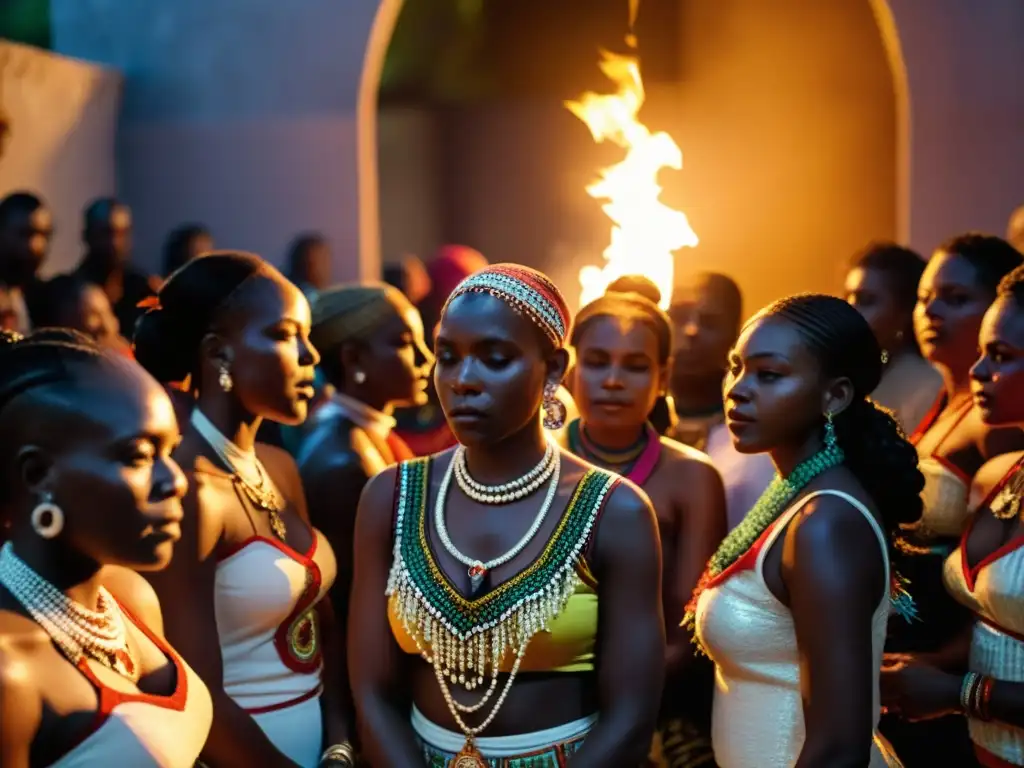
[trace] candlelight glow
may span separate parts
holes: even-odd
[[[682,169],[682,152],[666,132],[651,133],[636,117],[646,98],[637,58],[603,52],[600,69],[618,87],[615,94],[584,93],[578,101],[565,102],[566,107],[584,122],[597,142],[611,141],[626,150],[626,156],[621,162],[600,171],[599,179],[585,189],[595,199],[605,200],[602,209],[612,221],[610,245],[603,251],[604,267],[588,266],[580,270],[581,306],[601,296],[612,281],[627,274],[643,274],[661,289],[663,309],[670,305],[674,276],[674,251],[697,245],[698,239],[684,214],[669,207],[659,200],[662,189],[656,179],[661,168]]]

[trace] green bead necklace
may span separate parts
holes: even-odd
[[[761,536],[787,509],[798,494],[815,478],[824,472],[844,462],[844,453],[833,441],[826,441],[826,447],[800,464],[786,477],[776,476],[740,524],[727,535],[711,558],[687,605],[683,624],[692,628],[700,595],[715,578],[743,556],[757,541]]]

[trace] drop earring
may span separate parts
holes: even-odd
[[[226,362],[220,366],[218,380],[218,384],[224,392],[230,392],[233,388],[233,381],[228,369]]]
[[[883,366],[889,363],[890,357],[888,350],[882,349],[880,359]]]
[[[558,384],[550,380],[545,386],[544,390],[543,409],[544,414],[543,425],[546,429],[553,431],[559,430],[564,426],[567,415],[567,410],[565,405],[557,396]]]
[[[360,369],[356,369],[353,374],[353,381],[357,384],[361,384],[365,383],[367,377],[365,373]]]
[[[53,497],[51,493],[45,491],[39,504],[31,512],[31,525],[36,534],[45,539],[52,539],[60,534],[64,526],[65,517],[62,509],[53,502]]]
[[[826,421],[825,424],[825,432],[824,443],[827,449],[834,449],[837,445],[837,438],[833,421],[833,416],[830,411],[825,414]]]

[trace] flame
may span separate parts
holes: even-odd
[[[698,239],[684,214],[669,207],[659,200],[662,189],[656,179],[661,168],[682,169],[682,152],[666,132],[653,133],[636,118],[646,98],[637,58],[602,52],[601,71],[619,88],[615,94],[584,93],[578,101],[565,101],[565,106],[585,123],[598,144],[610,140],[626,150],[626,156],[621,162],[600,171],[600,178],[586,187],[587,193],[596,199],[608,200],[601,208],[613,223],[610,243],[603,253],[605,267],[587,266],[580,270],[581,306],[601,296],[612,281],[624,275],[641,274],[652,280],[662,292],[661,307],[669,308],[674,280],[674,250],[697,245]]]

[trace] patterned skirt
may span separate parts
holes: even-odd
[[[568,760],[583,744],[588,733],[597,719],[595,715],[544,731],[505,737],[481,737],[476,740],[476,746],[491,768],[566,768]],[[412,724],[422,751],[426,768],[453,768],[452,762],[465,742],[463,735],[443,729],[427,720],[415,707],[412,716]]]

